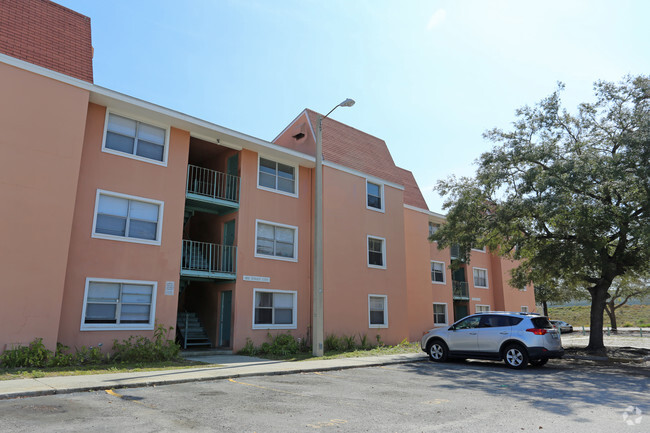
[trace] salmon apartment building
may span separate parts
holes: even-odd
[[[315,135],[319,114],[306,108],[270,142],[93,84],[90,19],[48,0],[0,0],[0,266],[3,278],[0,308],[0,351],[40,338],[51,351],[58,341],[71,347],[94,346],[137,335],[152,336],[155,325],[174,326],[182,346],[202,345],[237,351],[250,339],[257,345],[267,340],[267,333],[290,333],[296,337],[309,338],[311,329],[314,220]],[[471,251],[471,261],[452,273],[449,266],[457,251],[439,248],[427,238],[445,220],[443,215],[429,211],[412,173],[395,165],[385,141],[326,117],[322,129],[323,158],[324,292],[324,335],[377,337],[387,344],[418,340],[426,329],[451,323],[465,315],[484,310],[535,310],[533,289],[519,290],[507,285],[513,263],[479,249]]]

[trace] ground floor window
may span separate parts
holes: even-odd
[[[155,314],[156,282],[107,279],[96,279],[88,278],[86,282],[82,319],[81,330],[125,329],[130,330],[144,330],[153,329]]]
[[[521,312],[527,313],[528,311],[528,306],[521,306]]]
[[[388,327],[387,312],[387,296],[383,295],[369,295],[368,299],[369,311],[369,325],[371,328]]]
[[[295,291],[277,291],[262,289],[254,289],[254,302],[253,329],[296,329],[296,303],[297,295]]]
[[[435,325],[447,325],[447,304],[443,303],[433,303],[433,316]]]
[[[478,305],[478,303],[475,307],[476,309],[476,313],[486,312],[490,311],[490,306],[488,305]]]

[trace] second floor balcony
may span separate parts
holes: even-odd
[[[453,297],[454,300],[469,300],[469,286],[467,282],[461,281],[452,281]]]
[[[236,280],[236,256],[237,246],[216,244],[187,240],[183,240],[181,268],[181,276],[190,278],[220,280]]]
[[[189,164],[188,167],[186,185],[186,208],[199,211],[217,214],[226,214],[235,211],[239,208],[240,177]]]

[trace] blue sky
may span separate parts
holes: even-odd
[[[492,127],[509,128],[516,108],[532,104],[551,93],[559,80],[567,84],[563,99],[570,110],[593,97],[592,83],[599,79],[618,81],[626,74],[650,74],[650,2],[643,0],[488,1],[484,0],[391,1],[371,0],[185,0],[56,0],[60,4],[91,17],[96,84],[267,140],[271,140],[306,107],[324,113],[346,98],[356,99],[356,106],[336,110],[331,117],[386,141],[396,164],[413,172],[432,212],[442,212],[442,199],[432,190],[437,180],[453,175],[466,176],[474,174],[474,160],[491,147],[481,134]]]

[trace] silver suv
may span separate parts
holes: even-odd
[[[560,334],[549,321],[547,317],[531,313],[503,312],[485,312],[468,316],[447,327],[431,329],[425,333],[421,340],[421,349],[429,355],[432,361],[442,362],[451,357],[503,360],[508,367],[518,369],[526,368],[528,363],[534,366],[543,366],[550,358],[561,358],[564,354]]]

